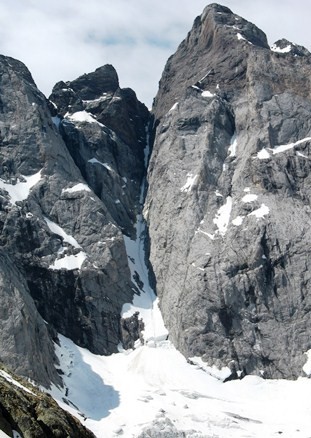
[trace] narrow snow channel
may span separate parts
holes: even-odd
[[[144,242],[146,227],[142,215],[139,215],[136,226],[136,240],[132,240],[128,237],[124,235],[124,240],[128,257],[128,261],[133,283],[135,284],[140,294],[135,293],[133,303],[124,304],[121,315],[124,319],[132,316],[135,312],[139,312],[139,318],[143,319],[145,327],[143,335],[146,344],[157,346],[157,342],[167,339],[168,333],[164,325],[158,304],[158,300],[150,284],[148,276],[148,270],[145,259]]]

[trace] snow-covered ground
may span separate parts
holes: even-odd
[[[186,437],[211,437],[228,438],[255,437],[266,438],[280,436],[288,438],[298,437],[305,438],[311,436],[311,380],[302,377],[296,381],[274,380],[267,381],[259,377],[248,376],[240,381],[222,383],[228,369],[218,370],[211,368],[203,367],[199,360],[193,360],[191,365],[166,338],[167,334],[158,307],[156,298],[148,282],[142,243],[144,228],[143,220],[140,216],[137,227],[137,241],[125,238],[133,280],[139,288],[138,276],[143,283],[141,295],[135,297],[133,305],[124,305],[123,316],[129,316],[136,311],[140,311],[145,323],[145,345],[137,345],[135,350],[125,351],[120,348],[120,352],[107,357],[94,355],[87,350],[78,347],[70,340],[60,335],[61,347],[57,346],[57,352],[64,375],[65,388],[61,390],[53,386],[52,394],[62,407],[75,415],[98,437],[137,437],[141,431],[155,420],[169,419],[178,430],[186,431]]]
[[[132,351],[122,352],[108,357],[92,355],[89,351],[78,347],[71,341],[61,336],[61,346],[58,351],[62,369],[65,373],[64,378],[68,393],[54,388],[52,394],[59,401],[61,406],[80,418],[84,425],[93,431],[97,437],[115,437],[121,435],[127,437],[137,437],[145,426],[160,418],[169,418],[179,430],[188,431],[193,430],[197,432],[196,437],[218,437],[229,438],[254,437],[267,438],[279,436],[288,438],[299,437],[310,438],[311,424],[311,406],[310,401],[311,381],[303,377],[296,381],[274,380],[266,381],[259,377],[248,376],[241,380],[224,383],[201,369],[196,365],[189,364],[181,354],[167,341],[162,341],[155,346],[141,346]],[[71,402],[71,406],[64,403],[63,398]]]

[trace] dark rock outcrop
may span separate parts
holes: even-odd
[[[310,200],[311,90],[310,85],[311,59],[307,50],[300,47],[300,55],[290,48],[282,52],[270,50],[264,34],[257,27],[231,12],[228,8],[212,4],[195,20],[192,30],[166,65],[153,109],[157,122],[156,136],[148,174],[149,187],[144,212],[149,226],[151,263],[155,274],[162,312],[173,343],[187,356],[202,356],[210,365],[225,366],[234,360],[234,369],[249,373],[259,373],[269,377],[294,378],[301,374],[305,359],[304,352],[311,348],[308,332],[310,328]]]
[[[8,436],[12,436],[13,431],[17,432],[24,438],[38,438],[61,437],[65,438],[69,437],[94,438],[94,434],[88,430],[76,419],[67,412],[60,408],[50,395],[42,393],[33,386],[28,384],[20,378],[9,373],[0,366],[0,431],[3,431]]]

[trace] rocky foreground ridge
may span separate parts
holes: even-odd
[[[40,391],[35,387],[24,381],[17,376],[14,376],[0,365],[0,430],[4,432],[9,437],[18,435],[27,438],[57,437],[61,438],[76,437],[94,438],[93,433],[87,430],[80,422],[58,406],[52,397]]]
[[[136,275],[136,285],[132,283],[124,236],[134,239],[136,218],[143,208],[149,235],[145,243],[150,256],[150,278],[160,299],[160,306],[170,339],[187,358],[199,356],[210,365],[231,367],[233,379],[248,374],[258,374],[270,378],[296,378],[301,374],[311,342],[308,334],[310,327],[310,170],[311,114],[310,85],[311,56],[307,49],[281,39],[270,48],[263,32],[225,7],[213,3],[195,20],[192,30],[167,62],[151,115],[132,90],[120,88],[116,70],[109,64],[71,81],[56,84],[48,101],[37,88],[28,70],[20,61],[0,55],[0,360],[18,374],[29,378],[46,387],[53,383],[61,387],[62,378],[54,348],[58,332],[96,354],[108,355],[118,351],[118,345],[132,348],[143,327],[138,314],[125,321],[121,316],[123,303],[131,302],[141,279]],[[141,186],[147,175],[147,199],[142,206]],[[147,171],[149,145],[153,151]]]

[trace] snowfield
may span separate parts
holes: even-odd
[[[158,342],[156,346],[140,346],[134,350],[121,352],[107,357],[94,355],[88,351],[78,347],[69,340],[60,335],[61,345],[57,350],[64,376],[64,381],[69,393],[54,387],[52,391],[53,396],[63,408],[69,411],[82,421],[84,425],[93,431],[97,437],[137,437],[145,427],[151,424],[154,420],[169,419],[178,430],[186,431],[186,436],[204,437],[235,438],[248,437],[269,438],[280,436],[288,438],[299,437],[310,438],[311,422],[311,406],[309,400],[311,389],[311,380],[302,377],[296,381],[274,380],[267,380],[254,376],[248,376],[240,381],[223,382],[202,369],[197,365],[192,365],[167,341]],[[188,431],[197,431],[193,435]]]

